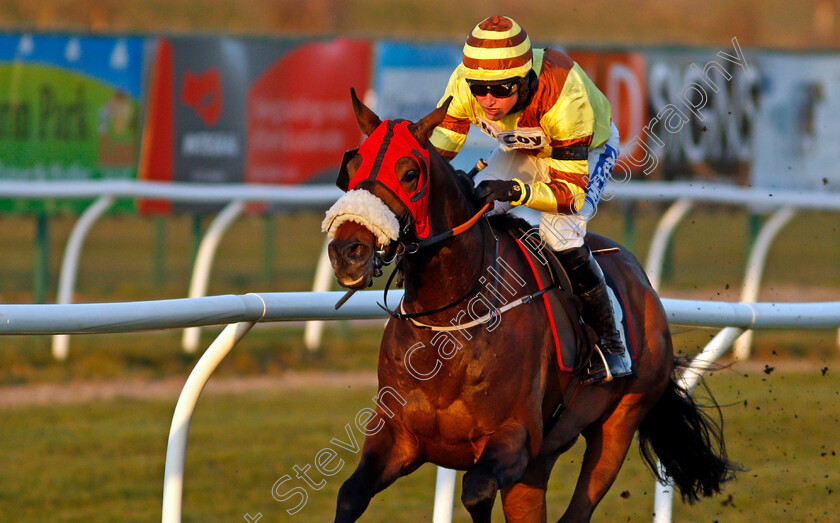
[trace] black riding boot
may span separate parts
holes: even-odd
[[[615,317],[602,270],[587,246],[557,252],[557,254],[570,279],[574,294],[581,300],[583,307],[582,315],[585,323],[592,327],[599,338],[598,344],[600,351],[594,351],[590,363],[586,383],[606,382],[633,374],[631,361],[622,342],[615,323]]]

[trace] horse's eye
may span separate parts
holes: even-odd
[[[418,172],[415,170],[409,170],[404,173],[403,178],[403,182],[412,182],[418,178]]]

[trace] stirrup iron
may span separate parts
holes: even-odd
[[[609,366],[603,353],[599,346],[596,344],[594,348],[595,353],[602,363],[604,367],[606,375],[604,378],[596,382],[598,384],[611,382],[614,379]]]

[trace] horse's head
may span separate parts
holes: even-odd
[[[362,132],[368,136],[359,148],[345,153],[336,185],[346,192],[328,211],[321,228],[332,238],[327,251],[337,279],[342,286],[359,289],[369,286],[378,269],[377,258],[396,250],[397,242],[406,239],[423,239],[428,237],[432,229],[430,213],[430,187],[432,183],[432,161],[440,159],[428,142],[434,128],[443,120],[448,106],[447,102],[416,123],[400,120],[381,120],[357,98],[355,91],[351,90],[351,97],[356,118]]]

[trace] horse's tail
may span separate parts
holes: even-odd
[[[639,429],[640,449],[643,458],[660,481],[666,482],[657,466],[657,457],[665,473],[679,490],[684,501],[694,503],[701,496],[710,496],[719,492],[723,483],[733,477],[734,472],[740,469],[727,459],[722,430],[722,421],[718,423],[701,410],[687,391],[678,385],[672,378],[664,394],[643,419]],[[719,407],[710,393],[711,406],[719,411]]]

